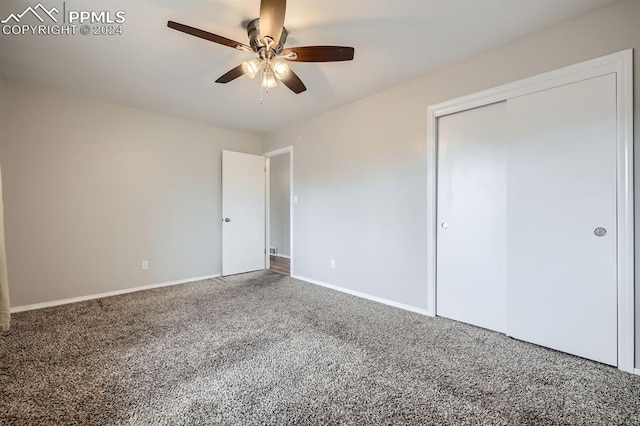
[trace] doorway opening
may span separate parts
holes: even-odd
[[[266,267],[273,272],[288,276],[292,275],[293,233],[293,225],[292,193],[293,187],[292,172],[293,158],[292,146],[265,154],[267,161],[267,170],[266,235],[267,248],[266,255]]]

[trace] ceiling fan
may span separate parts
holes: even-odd
[[[168,20],[167,27],[213,42],[247,52],[257,54],[256,58],[246,61],[217,79],[216,83],[228,83],[243,75],[247,76],[252,79],[261,74],[261,85],[268,90],[277,86],[279,80],[297,95],[307,90],[304,84],[285,61],[296,62],[325,62],[348,61],[354,59],[354,48],[350,47],[330,46],[313,46],[284,48],[287,37],[287,31],[284,27],[286,0],[261,0],[259,18],[250,21],[247,25],[247,31],[249,38],[249,45],[244,44],[206,31]]]

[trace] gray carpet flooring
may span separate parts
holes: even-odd
[[[271,272],[260,272],[15,314],[11,331],[0,336],[0,423],[4,425],[49,424],[193,425],[310,424],[595,425],[640,424],[640,379],[607,366],[521,342],[493,332],[440,318],[429,318],[297,281]]]

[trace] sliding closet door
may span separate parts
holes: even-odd
[[[608,75],[508,100],[507,105],[507,122],[511,130],[511,139],[508,146],[507,189],[507,335],[612,365],[617,365],[616,220],[616,75]]]
[[[438,315],[498,331],[505,332],[505,271],[505,247],[506,171],[503,121],[505,113],[505,103],[499,103],[438,118],[438,193],[437,284],[436,311]]]

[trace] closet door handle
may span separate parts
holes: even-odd
[[[607,235],[607,229],[602,227],[598,227],[594,229],[594,234],[599,237],[603,237]]]

